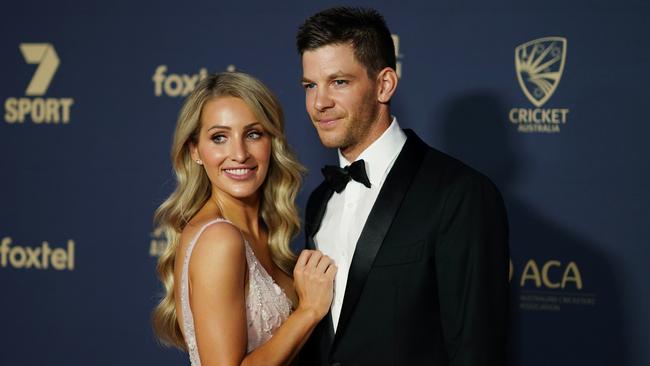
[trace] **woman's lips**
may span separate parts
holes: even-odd
[[[255,174],[257,167],[254,167],[250,168],[227,168],[223,169],[224,174],[230,178],[236,180],[245,180],[251,177]]]

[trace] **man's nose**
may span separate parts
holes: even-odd
[[[319,88],[316,92],[314,103],[314,108],[319,111],[323,111],[329,108],[333,107],[334,104],[332,99],[326,89]]]

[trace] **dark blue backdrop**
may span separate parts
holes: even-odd
[[[122,5],[64,1],[31,0],[4,2],[0,16],[0,100],[4,106],[0,130],[0,365],[188,365],[187,355],[157,346],[148,319],[160,290],[154,271],[157,251],[163,243],[152,226],[152,212],[174,187],[168,155],[174,123],[184,94],[204,67],[207,72],[223,71],[231,66],[258,76],[276,92],[285,107],[288,139],[310,171],[298,201],[302,208],[309,192],[320,182],[319,166],[335,161],[336,154],[321,147],[304,111],[300,61],[293,44],[296,28],[309,14],[336,4],[326,1],[269,3],[262,1],[174,3],[168,1]],[[647,1],[498,1],[381,2],[353,2],[381,10],[399,41],[400,82],[393,109],[402,126],[415,129],[428,143],[462,159],[492,177],[504,193],[510,217],[512,264],[512,305],[511,364],[520,365],[649,365],[650,357],[647,340],[650,318],[649,274],[650,196],[648,101],[650,74],[650,7]],[[563,72],[551,85],[552,94],[536,114],[568,109],[564,122],[512,123],[511,109],[535,110],[534,99],[526,96],[525,87],[535,96],[534,84],[519,85],[515,63],[515,48],[529,41],[558,59],[539,72]],[[41,83],[41,90],[27,90],[32,79]],[[560,132],[520,132],[522,128]],[[542,40],[556,36],[555,43]]]

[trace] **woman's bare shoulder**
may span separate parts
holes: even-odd
[[[242,264],[245,264],[245,249],[242,235],[238,228],[229,222],[212,218],[212,219],[197,220],[188,224],[181,233],[180,244],[181,249],[185,251],[192,241],[196,240],[191,256],[190,265],[190,271],[194,273],[199,272],[203,273],[207,271],[206,275],[214,274],[215,266],[220,265],[233,270],[238,271]]]

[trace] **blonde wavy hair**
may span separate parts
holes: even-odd
[[[153,312],[152,321],[155,334],[164,345],[187,349],[177,319],[175,303],[174,268],[180,234],[190,220],[203,206],[211,195],[211,183],[203,168],[191,159],[190,146],[197,144],[201,127],[200,118],[203,107],[209,99],[228,96],[242,99],[255,114],[271,138],[271,157],[267,176],[261,188],[260,210],[262,219],[268,229],[269,245],[274,263],[286,273],[291,275],[296,258],[290,247],[290,241],[300,230],[300,221],[295,201],[301,183],[304,170],[291,150],[285,138],[283,112],[278,100],[266,86],[254,77],[239,71],[211,75],[201,81],[185,101],[179,115],[172,144],[171,159],[177,182],[176,190],[159,206],[153,219],[163,230],[169,244],[159,259],[157,267],[158,276],[164,286],[165,293]]]

